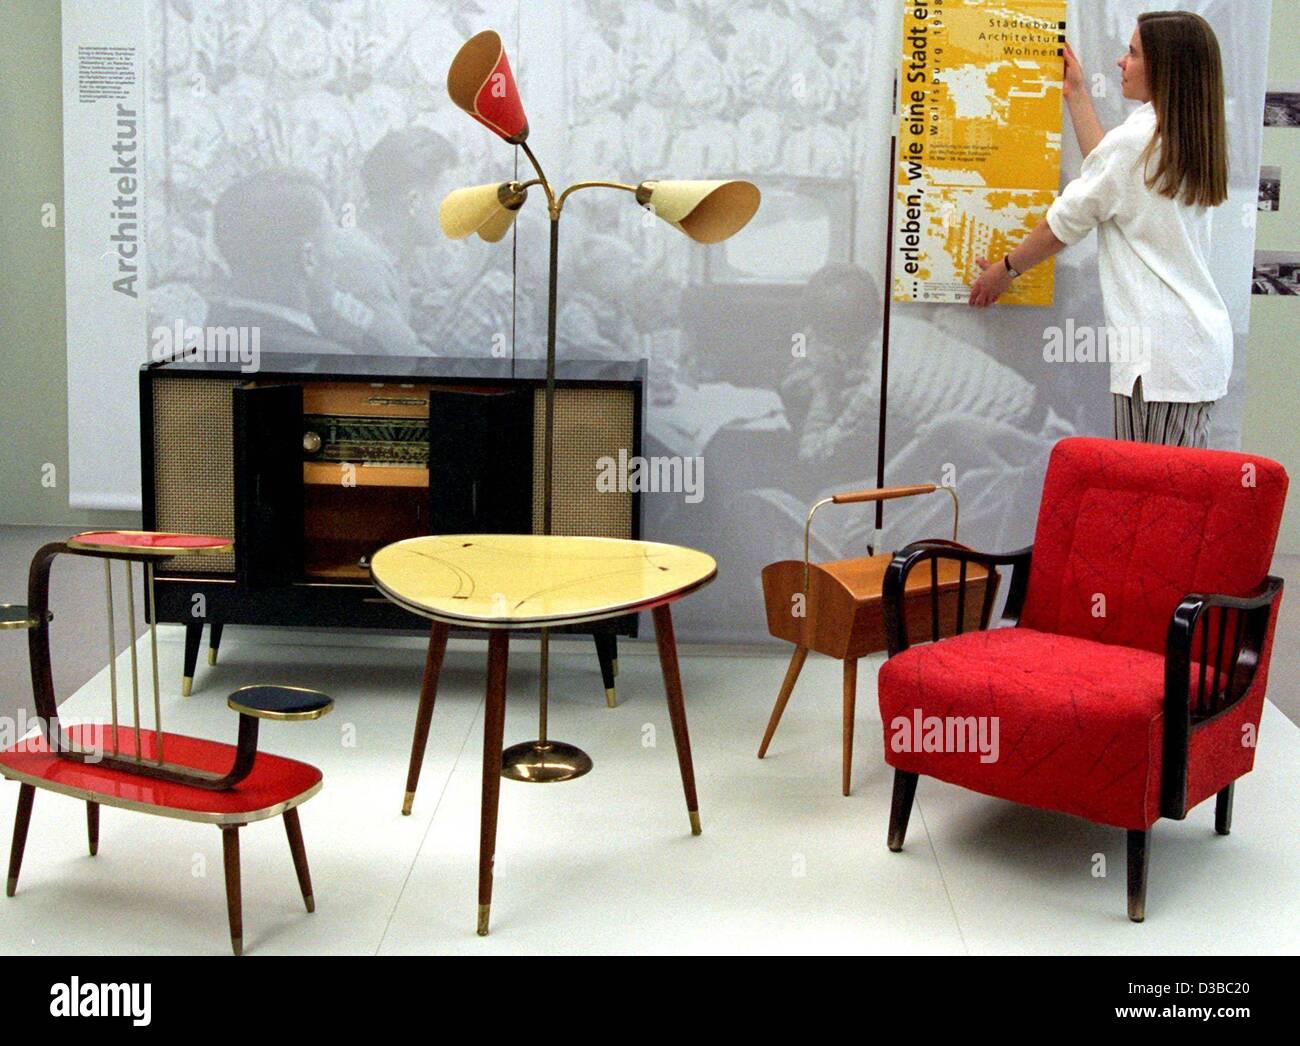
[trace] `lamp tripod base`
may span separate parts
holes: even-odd
[[[502,776],[512,780],[530,783],[552,783],[573,780],[586,774],[593,768],[592,760],[585,752],[573,745],[563,742],[548,740],[535,740],[513,745],[502,753]]]

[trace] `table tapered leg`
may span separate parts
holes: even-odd
[[[449,628],[444,623],[434,622],[431,629],[408,771],[408,775],[402,810],[403,815],[410,815],[417,787],[428,738],[439,678],[447,643]]]
[[[481,936],[487,936],[489,924],[502,763],[502,744],[505,712],[509,633],[498,629],[490,632],[483,748],[480,849],[477,933]]]
[[[655,608],[652,612],[670,716],[689,817],[693,834],[700,835],[701,828],[682,688],[670,607],[666,604]]]
[[[240,825],[222,825],[224,868],[231,944],[234,955],[242,955],[243,942],[242,925],[242,902],[239,837]]]
[[[314,896],[297,807],[284,811],[283,820],[299,884],[308,914],[314,912]]]

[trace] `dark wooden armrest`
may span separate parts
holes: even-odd
[[[1274,607],[1285,586],[1282,579],[1268,575],[1257,594],[1247,597],[1195,593],[1185,596],[1173,612],[1166,639],[1163,758],[1161,816],[1180,818],[1185,817],[1188,750],[1191,733],[1235,707],[1249,692],[1260,664]]]
[[[1007,554],[983,553],[944,539],[931,539],[910,544],[896,554],[886,570],[883,582],[883,608],[889,657],[900,653],[909,646],[904,608],[904,595],[907,579],[912,570],[923,562],[945,559],[956,560],[962,564],[962,583],[964,587],[966,569],[970,563],[986,567],[991,581],[998,574],[996,566],[1010,566],[1011,578],[1002,623],[1009,625],[1017,622],[1024,604],[1032,546]],[[981,611],[980,628],[987,628],[997,585],[987,584],[985,590],[985,603]]]

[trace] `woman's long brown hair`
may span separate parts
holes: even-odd
[[[1157,192],[1191,206],[1215,207],[1227,200],[1228,174],[1223,70],[1219,44],[1211,26],[1201,16],[1187,12],[1150,12],[1138,16],[1138,26],[1153,104],[1157,117],[1157,130],[1142,159],[1148,164],[1147,184]],[[1149,165],[1153,156],[1157,157],[1153,171]]]

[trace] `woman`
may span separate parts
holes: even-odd
[[[1038,227],[1006,257],[994,263],[979,259],[982,274],[972,286],[970,305],[987,308],[1011,288],[1016,277],[1098,229],[1100,279],[1107,323],[1112,332],[1138,333],[1125,344],[1130,351],[1112,351],[1111,374],[1116,439],[1204,448],[1212,403],[1226,395],[1232,364],[1233,332],[1229,314],[1209,272],[1211,210],[1227,199],[1227,168],[1222,66],[1217,38],[1204,18],[1184,11],[1141,14],[1127,54],[1119,61],[1124,98],[1144,103],[1124,124],[1104,135],[1085,85],[1084,73],[1072,49],[1067,47],[1064,92],[1085,161],[1080,177],[1067,186]]]

